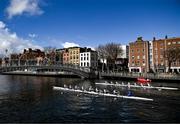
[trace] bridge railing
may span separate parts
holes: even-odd
[[[0,67],[0,69],[14,68],[18,68],[31,67],[38,68],[47,67],[52,68],[50,67],[55,68],[57,67],[58,69],[58,67],[69,68],[74,69],[85,72],[89,72],[88,73],[92,71],[92,69],[90,68],[81,67],[76,65],[67,65],[60,64],[56,65],[24,65],[18,66],[18,65],[4,66]]]

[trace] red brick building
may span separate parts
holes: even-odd
[[[166,35],[165,39],[160,39],[156,40],[154,37],[153,42],[153,54],[154,70],[156,72],[167,72],[168,70],[168,64],[167,60],[164,57],[164,51],[168,50],[166,49],[176,48],[180,48],[180,38],[175,38],[177,37],[172,38],[168,38]],[[172,63],[171,70],[173,72],[180,72],[180,62],[178,59],[177,61]]]
[[[138,37],[136,41],[134,42],[129,43],[129,71],[132,72],[149,72],[149,42],[147,41],[145,41],[141,38],[143,37]]]

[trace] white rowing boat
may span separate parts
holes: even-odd
[[[129,87],[138,88],[143,88],[152,89],[165,90],[178,90],[178,88],[168,87],[156,87],[148,85],[148,86],[133,84],[135,85],[126,84],[128,85],[124,84],[120,84],[116,83],[117,84],[109,83],[105,82],[107,83],[96,83],[94,84],[99,85],[112,86],[116,86],[123,87],[127,87],[131,88]]]
[[[91,91],[86,91],[80,90],[72,89],[61,87],[59,87],[53,86],[53,89],[56,90],[68,91],[73,92],[82,93],[96,95],[105,96],[114,97],[128,99],[140,100],[149,101],[153,101],[153,99],[141,97],[131,96],[127,96],[112,94],[106,93],[102,93]]]

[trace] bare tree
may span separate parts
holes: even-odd
[[[99,47],[97,49],[98,53],[100,58],[103,59],[103,62],[104,63],[104,59],[108,60],[107,61],[108,67],[109,70],[109,64],[112,63],[113,65],[113,72],[115,68],[115,63],[117,59],[118,55],[119,55],[121,56],[123,51],[121,45],[116,43],[110,42],[112,43],[110,43],[103,45],[99,45]],[[103,64],[102,69],[102,72],[104,68],[104,64]]]
[[[103,61],[102,66],[102,72],[104,72],[105,61],[107,58],[106,49],[105,51],[105,46],[101,45],[99,45],[97,49],[95,50],[97,50],[99,59],[101,59]]]
[[[180,48],[169,48],[165,50],[164,53],[164,57],[167,61],[168,65],[168,72],[170,72],[170,70],[172,63],[178,61],[176,60],[180,60]]]
[[[115,68],[115,62],[117,61],[117,57],[120,55],[121,56],[123,51],[121,45],[122,44],[119,44],[111,42],[111,43],[106,44],[105,48],[108,56],[108,61],[111,61],[113,65],[113,72]]]

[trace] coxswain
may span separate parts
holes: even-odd
[[[132,92],[129,90],[128,92],[128,96],[133,96]]]

